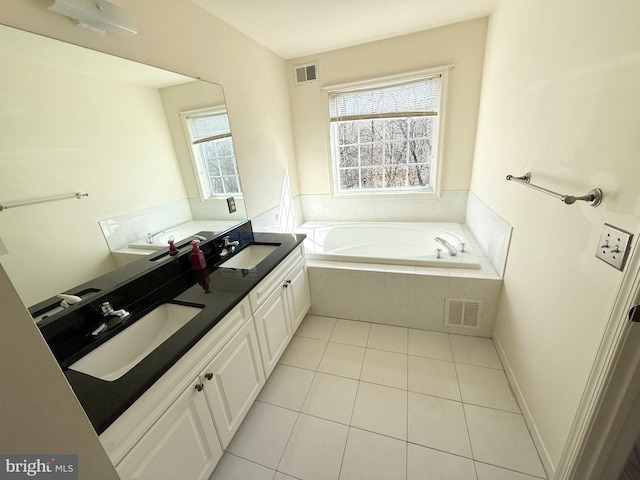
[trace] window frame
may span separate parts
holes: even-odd
[[[447,93],[449,71],[454,65],[445,65],[437,67],[348,83],[332,85],[322,87],[324,104],[325,120],[328,150],[331,193],[332,198],[342,199],[347,198],[367,198],[398,197],[435,198],[440,196],[445,133]],[[373,191],[367,191],[359,190],[352,193],[339,190],[338,165],[336,158],[337,146],[334,142],[331,132],[332,126],[330,115],[330,94],[345,93],[364,90],[390,87],[423,79],[432,78],[440,75],[440,103],[437,117],[438,121],[438,131],[434,138],[434,158],[431,164],[431,173],[433,180],[433,191],[412,189],[380,189]]]
[[[194,143],[189,121],[189,117],[213,115],[220,115],[224,114],[228,116],[226,105],[217,105],[219,106],[207,107],[198,109],[179,112],[191,161],[192,166],[201,201],[206,202],[211,202],[225,200],[229,197],[233,197],[237,199],[242,199],[244,195],[240,176],[240,172],[232,137],[231,126],[229,129],[229,136],[231,137],[234,157],[240,193],[226,193],[212,196],[208,196],[207,188],[205,184],[205,179],[206,175],[200,162],[198,153],[194,150],[198,147]]]

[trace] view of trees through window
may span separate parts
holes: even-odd
[[[341,190],[428,188],[431,184],[431,164],[433,147],[432,143],[435,117],[412,117],[336,122],[337,137],[339,186]]]
[[[441,74],[428,76],[386,86],[371,86],[366,84],[361,88],[351,88],[345,91],[330,92],[329,99],[333,165],[336,193],[378,193],[406,191],[434,192],[440,101]]]

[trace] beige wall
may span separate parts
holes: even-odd
[[[333,85],[452,64],[456,67],[450,71],[449,80],[441,184],[442,190],[468,190],[470,179],[480,90],[487,19],[479,19],[436,29],[296,59],[288,61],[289,80],[292,103],[292,110],[301,194],[330,194],[331,170],[325,92],[321,91],[322,86]],[[320,81],[295,87],[293,83],[292,66],[318,60]]]
[[[3,202],[10,203],[77,192],[87,192],[89,197],[81,201],[69,200],[4,210],[0,222],[0,236],[10,252],[0,260],[26,304],[31,305],[116,268],[97,221],[125,213],[186,198],[158,89],[137,86],[18,61],[4,60],[0,80],[3,107],[0,111],[0,186]],[[144,181],[152,171],[154,181]]]
[[[4,454],[68,454],[79,455],[79,479],[84,480],[118,480],[117,476],[92,427],[29,314],[21,302],[6,273],[0,264],[0,323],[1,327],[0,342],[0,388],[2,392],[0,403],[0,423],[2,430],[0,437],[0,451]]]
[[[638,234],[640,201],[638,185],[640,138],[637,131],[640,120],[640,31],[636,22],[640,15],[640,2],[621,0],[604,3],[579,1],[519,0],[504,2],[491,19],[488,32],[477,139],[471,190],[514,227],[494,336],[503,349],[551,463],[558,462],[591,367],[622,274],[594,257],[602,225],[606,222]],[[604,190],[604,203],[596,209],[581,203],[569,207],[548,196],[503,179],[508,173],[518,175],[531,170],[532,182],[563,193],[582,194],[597,186]]]

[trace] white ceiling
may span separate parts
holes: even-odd
[[[488,15],[503,0],[192,0],[197,4],[285,59],[294,58],[410,33]]]

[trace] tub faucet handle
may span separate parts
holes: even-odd
[[[468,250],[466,250],[466,246],[465,242],[461,242],[458,248],[458,251],[462,253],[464,253]]]
[[[437,259],[442,258],[442,249],[438,248],[435,251],[435,255]]]

